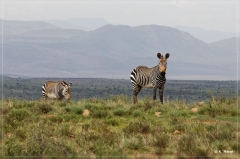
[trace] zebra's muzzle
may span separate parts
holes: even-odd
[[[167,72],[161,72],[160,75],[164,77],[166,73]]]

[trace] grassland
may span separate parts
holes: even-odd
[[[3,156],[22,156],[48,158],[65,158],[77,157],[92,158],[90,157],[129,158],[137,157],[144,158],[154,158],[167,156],[172,157],[202,156],[207,157],[236,157],[238,154],[238,149],[240,141],[240,133],[236,126],[239,121],[237,108],[240,98],[227,98],[223,96],[217,98],[213,97],[203,103],[196,102],[188,103],[184,100],[170,100],[162,105],[157,101],[153,101],[147,98],[140,99],[138,104],[133,105],[130,97],[119,95],[106,98],[91,98],[74,101],[30,100],[7,99],[3,101],[2,113],[3,117],[3,134],[1,138],[3,141]]]

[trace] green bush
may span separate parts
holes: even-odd
[[[199,108],[199,114],[205,115],[209,115],[214,118],[214,117],[224,115],[235,116],[239,115],[237,113],[236,99],[234,98],[232,98],[228,99],[224,97],[220,97],[215,100],[210,101],[205,105]]]
[[[111,118],[106,121],[104,122],[107,124],[113,126],[119,126],[121,122],[119,119],[113,118]]]
[[[134,137],[130,138],[132,139],[127,139],[125,145],[126,148],[132,150],[137,151],[141,151],[139,152],[146,150],[145,145],[143,141],[142,137],[138,136]]]
[[[11,156],[20,156],[24,153],[23,149],[24,151],[24,146],[20,141],[19,143],[17,138],[7,138],[5,139],[6,151],[6,155]]]
[[[167,134],[163,133],[161,133],[155,136],[154,137],[153,141],[153,145],[155,149],[155,153],[158,155],[163,155],[169,143],[170,138]]]
[[[31,102],[27,101],[23,100],[25,101],[14,100],[16,99],[12,100],[8,100],[9,104],[11,104],[13,108],[17,109],[28,108],[33,107],[35,103],[36,102],[33,102],[29,101]]]
[[[93,117],[98,118],[102,118],[111,117],[111,115],[109,111],[98,109],[94,110],[91,111],[93,115]]]
[[[123,131],[126,135],[136,133],[140,133],[145,134],[150,133],[151,129],[151,125],[152,127],[151,123],[145,120],[141,121],[130,122],[129,125],[126,126],[123,130]]]
[[[69,109],[71,109],[71,112],[76,113],[74,114],[81,115],[83,112],[84,108],[79,106],[73,106]]]
[[[124,108],[117,108],[117,109],[113,111],[113,114],[117,116],[123,116],[128,114],[127,110]]]
[[[222,123],[220,124],[213,127],[215,128],[208,129],[211,131],[208,131],[206,135],[208,139],[212,142],[217,141],[230,141],[236,139],[235,135],[236,129],[237,129],[235,124],[229,123]]]
[[[133,117],[137,117],[141,115],[143,113],[139,110],[134,110],[132,113]]]
[[[49,101],[41,100],[40,101],[36,101],[34,105],[34,106],[29,109],[32,113],[39,114],[46,114],[53,110],[53,105],[54,105],[53,101]]]
[[[25,109],[11,109],[8,114],[7,114],[5,118],[6,124],[8,124],[12,126],[16,126],[20,123],[18,122],[24,122],[25,119],[30,118],[31,114],[29,110]]]
[[[198,137],[192,133],[188,133],[188,134],[183,135],[179,140],[177,144],[177,148],[178,154],[192,155],[201,156],[207,156],[207,155],[209,152],[209,148],[203,145],[202,144]]]

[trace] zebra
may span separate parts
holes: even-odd
[[[156,95],[157,87],[159,90],[159,96],[161,104],[163,104],[163,93],[164,87],[166,80],[165,73],[166,75],[167,63],[167,59],[168,59],[170,55],[168,52],[165,56],[165,57],[159,53],[157,55],[158,59],[159,57],[159,61],[158,65],[152,68],[149,68],[145,66],[139,66],[133,69],[133,70],[130,75],[130,79],[133,86],[133,102],[134,104],[137,103],[137,96],[143,87],[146,88],[153,88],[153,100],[156,100]]]
[[[71,87],[72,83],[67,84],[65,81],[61,81],[57,82],[53,81],[48,81],[44,83],[42,87],[42,94],[44,99],[50,98],[55,99],[61,100],[65,97],[68,101],[70,98],[70,85]]]

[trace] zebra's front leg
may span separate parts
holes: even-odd
[[[153,100],[156,100],[156,94],[157,88],[153,88]]]
[[[159,96],[161,104],[163,104],[163,89],[159,89]]]
[[[133,102],[134,104],[137,103],[137,96],[140,91],[141,91],[142,87],[138,85],[136,85],[134,90],[133,91]]]

